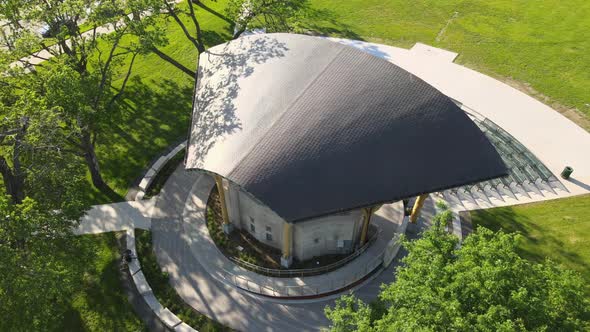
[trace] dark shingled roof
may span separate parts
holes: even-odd
[[[390,62],[345,45],[315,37],[285,34],[249,35],[213,48],[201,55],[186,167],[202,169],[222,175],[240,186],[288,222],[295,222],[361,207],[398,200],[506,175],[507,170],[498,153],[479,129],[453,101],[425,82]]]

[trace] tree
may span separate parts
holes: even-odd
[[[37,76],[26,74],[22,68],[17,67],[11,69],[0,64],[0,70],[5,74],[0,77],[0,116],[3,120],[0,124],[0,170],[6,194],[10,196],[13,203],[20,204],[27,194],[37,193],[41,197],[48,197],[47,192],[40,194],[35,186],[36,182],[31,180],[30,176],[60,171],[66,168],[59,160],[63,160],[64,149],[60,120],[56,113],[47,106],[45,99],[38,96],[36,90],[40,83]]]
[[[35,76],[45,76],[42,80],[60,77],[69,81],[53,86],[33,87],[27,91],[32,92],[37,99],[42,99],[51,112],[56,112],[59,119],[59,128],[63,131],[69,148],[63,150],[83,158],[89,170],[94,186],[104,193],[112,197],[117,196],[104,180],[100,171],[99,163],[95,148],[97,138],[105,124],[104,120],[112,116],[117,109],[115,103],[122,95],[133,67],[135,56],[145,51],[138,42],[134,42],[126,36],[131,36],[131,19],[123,14],[133,5],[133,10],[141,11],[136,7],[146,3],[105,0],[99,1],[89,0],[12,0],[0,3],[0,20],[6,23],[0,41],[8,53],[4,58],[14,61],[27,69],[27,75],[18,75],[20,79],[28,80]],[[123,83],[116,87],[111,84],[113,77],[125,66]],[[37,22],[44,26],[47,32],[44,38],[26,22]],[[14,123],[25,122],[26,116],[15,119]],[[17,100],[21,91],[13,91]],[[21,126],[21,134],[28,126]],[[13,110],[21,105],[14,104]],[[9,132],[13,134],[15,129],[11,128]],[[50,90],[49,97],[45,88]],[[12,167],[18,166],[12,161]],[[84,32],[83,27],[90,29]],[[107,26],[109,31],[105,32]]]
[[[24,179],[25,175],[21,165],[21,152],[24,138],[28,130],[30,119],[26,116],[25,105],[19,105],[20,98],[16,96],[16,87],[10,75],[5,75],[0,78],[0,116],[3,120],[0,124],[0,173],[2,176],[6,194],[10,196],[13,203],[21,203],[24,198]]]
[[[226,12],[235,22],[235,26],[233,38],[238,38],[248,28],[264,28],[269,32],[292,32],[296,25],[298,16],[304,11],[308,9],[308,0],[230,0]]]
[[[227,16],[217,13],[216,15],[222,17],[234,26],[233,39],[237,38],[249,27],[263,27],[269,32],[283,32],[292,31],[293,18],[297,16],[299,12],[306,8],[308,0],[230,0],[226,9]],[[179,26],[187,40],[193,45],[198,54],[204,52],[206,48],[204,35],[208,32],[202,26],[198,16],[196,6],[204,10],[213,11],[200,1],[189,0],[186,5],[179,6],[168,0],[145,0],[149,2],[149,13],[163,13],[163,19],[171,19]],[[164,30],[164,24],[156,23],[157,15],[143,15],[137,10],[133,15],[135,24],[133,26],[136,32],[140,36],[144,46],[163,59],[194,79],[196,75],[195,70],[186,67],[176,59],[162,51],[161,47],[168,43]]]
[[[84,281],[83,262],[91,259],[93,253],[81,246],[78,237],[72,236],[71,231],[76,215],[61,210],[52,210],[30,198],[26,198],[19,204],[12,203],[9,197],[0,195],[0,276],[0,315],[5,318],[0,321],[0,331],[52,330],[53,324],[60,322],[69,307],[68,299]],[[70,261],[73,256],[78,262]]]
[[[588,329],[589,304],[583,293],[583,282],[580,276],[549,261],[542,264],[534,263],[521,258],[516,252],[518,236],[513,234],[495,233],[482,227],[466,238],[461,247],[458,247],[458,239],[445,230],[449,215],[437,217],[432,228],[423,232],[422,238],[412,241],[403,240],[403,245],[408,251],[408,255],[402,260],[403,265],[397,269],[395,283],[384,285],[377,301],[368,305],[352,296],[346,296],[338,300],[334,308],[326,308],[326,314],[332,323],[331,330],[336,331],[413,331],[417,330],[500,331],[572,331]]]

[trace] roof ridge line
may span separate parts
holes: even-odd
[[[321,76],[331,65],[336,59],[347,47],[341,47],[337,52],[330,61],[326,64],[322,70],[317,73],[313,80],[310,81],[307,85],[299,94],[283,111],[280,116],[276,117],[266,130],[260,137],[257,143],[263,140],[267,136],[269,131],[273,128],[278,121],[284,117],[288,110],[292,108],[294,104],[298,101]],[[240,164],[243,160],[249,156],[258,144],[253,144],[251,148],[245,153],[243,155],[236,164],[236,166]],[[227,173],[229,178],[235,170],[235,166],[231,171]]]

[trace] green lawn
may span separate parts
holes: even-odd
[[[524,236],[519,244],[519,249],[523,257],[536,261],[541,261],[547,257],[564,265],[565,267],[579,271],[587,282],[587,293],[590,297],[590,195],[581,196],[537,203],[475,211],[470,212],[474,226],[484,226],[493,230],[503,230],[507,232],[518,232]]]
[[[58,327],[55,331],[138,331],[145,330],[143,324],[135,314],[122,289],[119,277],[119,268],[120,256],[115,232],[96,235],[86,235],[80,236],[81,245],[85,251],[94,252],[93,260],[81,261],[74,256],[70,260],[75,268],[84,270],[84,282],[71,300],[70,307],[62,322],[63,326]]]
[[[97,150],[103,175],[116,192],[123,196],[131,183],[149,165],[150,161],[170,145],[180,139],[186,138],[192,110],[193,79],[153,54],[149,54],[136,59],[132,75],[124,95],[121,116],[112,117],[109,131],[99,136],[97,143]],[[182,31],[175,22],[171,21],[167,24],[167,34],[170,44],[162,50],[192,70],[197,67],[198,58],[194,47],[185,37]],[[231,35],[230,24],[224,19],[205,9],[195,6],[204,33],[206,45],[213,46],[230,39]],[[227,0],[204,1],[209,8],[222,14]],[[88,194],[95,203],[107,202],[108,199],[91,188]],[[124,74],[124,70],[114,84],[121,85]]]
[[[578,0],[564,2],[553,0],[532,3],[528,1],[417,1],[413,2],[372,0],[310,0],[313,8],[302,20],[301,27],[315,30],[321,33],[408,47],[419,41],[460,53],[458,62],[481,71],[507,80],[534,95],[533,89],[551,98],[547,103],[558,102],[564,106],[576,108],[581,112],[568,111],[568,116],[590,131],[590,19],[590,2]],[[137,58],[132,80],[125,95],[124,112],[120,117],[113,117],[112,131],[99,137],[98,152],[104,176],[119,194],[124,195],[129,185],[158,153],[173,142],[187,135],[190,116],[193,84],[192,79],[155,55],[151,54]],[[231,25],[223,16],[227,0],[203,0],[209,11],[195,6],[209,47],[229,40]],[[170,44],[162,49],[190,68],[197,68],[197,53],[174,22],[169,22],[167,27]],[[97,194],[92,200],[103,203],[105,198]]]
[[[548,102],[541,96],[536,96],[550,105],[555,101],[567,107],[579,109],[578,116],[572,111],[569,115],[590,131],[590,18],[590,2],[585,0],[560,1],[556,0],[531,1],[525,0],[477,0],[473,1],[453,0],[441,1],[431,0],[413,1],[391,0],[311,0],[313,7],[324,11],[322,23],[313,17],[318,29],[344,36],[393,45],[408,47],[419,41],[431,45],[448,49],[459,53],[458,62],[493,76],[509,79],[521,88],[532,94],[531,88],[550,98]]]

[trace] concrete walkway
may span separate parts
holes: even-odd
[[[152,231],[155,251],[162,269],[170,274],[170,282],[184,300],[195,309],[224,324],[241,331],[315,331],[327,326],[328,322],[323,313],[324,306],[333,304],[333,297],[322,298],[317,300],[295,301],[275,300],[256,296],[232,286],[213,277],[196,257],[199,253],[194,251],[192,235],[184,230],[186,224],[183,220],[185,202],[191,196],[191,186],[187,183],[194,183],[199,180],[199,173],[185,171],[179,167],[166,183],[156,204],[157,215],[152,220]],[[378,294],[381,283],[390,283],[394,277],[394,267],[399,263],[397,258],[390,267],[353,290],[362,298],[369,300],[374,299]],[[426,205],[424,216],[426,220],[434,214],[434,203],[430,199]],[[424,225],[420,223],[410,227],[409,232],[414,236]]]
[[[139,228],[149,230],[151,227],[151,217],[154,213],[155,199],[140,201],[134,201],[106,204],[93,206],[80,221],[78,228],[74,230],[74,234],[92,234],[115,231],[124,231],[130,229]]]
[[[405,225],[401,230],[404,217],[402,202],[398,202],[382,206],[375,214],[370,223],[378,228],[379,235],[369,248],[358,257],[344,266],[335,270],[321,275],[295,278],[279,278],[264,276],[243,268],[228,259],[217,247],[210,236],[206,223],[206,204],[210,193],[215,184],[214,180],[210,175],[197,171],[193,171],[198,174],[187,199],[182,216],[182,224],[176,236],[181,237],[187,242],[194,256],[205,269],[210,274],[218,280],[229,283],[243,289],[259,294],[276,297],[299,296],[312,296],[320,294],[324,294],[344,288],[363,278],[376,268],[382,265],[383,255],[390,240],[399,232],[405,232]]]

